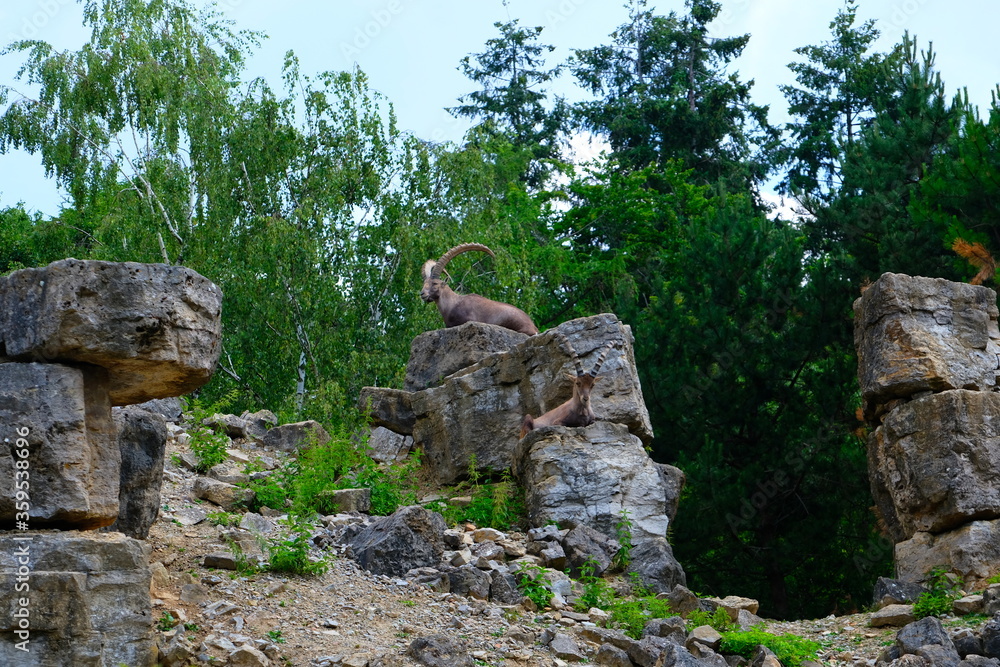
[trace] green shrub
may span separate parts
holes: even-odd
[[[282,572],[307,575],[320,575],[326,572],[329,566],[325,559],[316,561],[309,558],[311,526],[306,522],[290,517],[280,523],[285,528],[284,535],[268,538],[266,549],[268,553],[267,570],[274,572]]]
[[[519,590],[527,597],[540,609],[548,605],[552,598],[552,594],[548,587],[550,583],[542,567],[535,565],[527,565],[521,567],[516,574]]]
[[[940,616],[949,614],[952,610],[952,604],[957,596],[958,584],[952,580],[951,576],[944,567],[935,567],[927,573],[927,586],[929,590],[922,593],[914,604],[913,610],[916,618],[920,619],[929,616]]]
[[[632,537],[632,523],[629,517],[629,509],[623,509],[620,516],[620,520],[615,524],[616,539],[621,547],[613,558],[612,565],[615,569],[625,570],[630,563],[633,546]]]
[[[803,661],[816,659],[816,655],[821,647],[818,643],[791,634],[774,635],[759,629],[755,628],[747,631],[732,631],[722,633],[720,652],[724,654],[734,654],[739,655],[749,660],[753,657],[758,645],[762,645],[774,652],[781,664],[790,667],[799,667]]]
[[[403,505],[416,503],[416,472],[420,465],[419,452],[414,452],[405,463],[380,465],[365,453],[366,444],[365,440],[339,433],[327,443],[310,447],[299,456],[297,473],[291,488],[296,512],[302,514],[317,512],[324,514],[335,513],[338,509],[332,499],[332,491],[347,488],[368,488],[371,492],[371,514],[387,516]]]
[[[665,618],[677,615],[672,611],[668,601],[647,595],[626,600],[616,600],[610,606],[610,622],[612,626],[620,629],[634,639],[641,639],[642,631],[648,621],[655,618]]]
[[[526,515],[523,491],[513,480],[509,470],[504,470],[499,481],[494,483],[480,483],[483,476],[479,473],[476,458],[472,455],[468,469],[468,481],[459,486],[456,490],[467,489],[471,499],[469,505],[462,507],[448,505],[442,513],[448,525],[454,525],[462,521],[469,521],[480,527],[487,527],[503,530],[513,530],[523,525]]]
[[[190,447],[197,460],[196,468],[198,472],[205,473],[212,467],[225,461],[228,457],[227,450],[231,445],[231,441],[227,435],[215,432],[202,422],[220,411],[232,398],[235,394],[231,393],[206,408],[197,397],[190,396],[182,398],[184,408],[185,418],[190,425],[187,432],[190,438]]]
[[[708,625],[721,633],[732,629],[736,626],[731,620],[725,609],[719,607],[714,612],[710,613],[700,610],[695,610],[689,613],[686,619],[686,626],[690,629],[697,627]]]
[[[589,557],[581,567],[581,575],[578,580],[583,584],[584,591],[573,604],[576,611],[585,612],[594,607],[606,610],[614,603],[615,597],[614,592],[604,579],[594,575],[596,561]]]

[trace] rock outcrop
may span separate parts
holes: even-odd
[[[144,540],[158,514],[167,434],[166,423],[162,415],[147,411],[136,406],[114,410],[114,420],[117,427],[117,440],[121,457],[118,517],[106,530],[117,531],[134,538]]]
[[[184,395],[206,383],[214,371],[221,348],[221,290],[207,279],[184,267],[157,264],[119,263],[65,259],[42,268],[17,270],[0,281],[3,303],[0,313],[0,342],[7,356],[16,361],[68,362],[90,364],[108,369],[111,405],[136,404],[152,399]]]
[[[0,533],[0,548],[6,554],[26,553],[24,568],[30,573],[29,606],[21,607],[16,591],[19,564],[12,558],[5,558],[0,565],[0,588],[11,593],[1,596],[0,631],[5,637],[15,638],[19,623],[18,610],[24,608],[30,613],[28,653],[18,650],[15,641],[0,641],[0,665],[69,665],[84,667],[128,665],[132,667],[152,667],[156,662],[150,594],[149,547],[144,543],[117,533],[62,531],[33,531],[29,533]]]
[[[482,473],[511,469],[524,413],[539,415],[571,397],[571,385],[563,376],[574,371],[574,363],[551,331],[530,337],[510,332],[497,334],[493,325],[471,322],[458,327],[428,332],[415,340],[412,352],[422,358],[429,356],[425,348],[434,349],[438,356],[449,358],[451,348],[465,349],[485,340],[501,348],[520,336],[523,340],[504,351],[494,353],[441,379],[436,386],[414,392],[394,389],[365,388],[358,403],[370,410],[373,425],[382,426],[401,434],[413,436],[415,446],[422,448],[428,466],[440,484],[452,484],[465,476],[473,459]],[[554,329],[566,336],[587,368],[605,344],[613,343],[591,397],[598,420],[623,424],[645,444],[652,440],[652,430],[635,367],[631,331],[613,315],[605,314],[566,322]],[[434,366],[426,360],[419,363],[420,368]],[[434,372],[424,372],[420,377],[429,378]]]
[[[30,627],[30,650],[23,654],[14,641],[0,644],[0,664],[25,664],[24,656],[37,665],[153,665],[156,659],[150,598],[149,547],[127,535],[144,538],[157,514],[166,430],[164,416],[139,410],[122,413],[116,426],[111,407],[173,397],[200,387],[211,377],[220,351],[221,292],[213,283],[187,268],[162,265],[65,260],[41,268],[16,271],[0,279],[0,439],[8,445],[0,449],[0,527],[17,532],[0,532],[0,546],[12,557],[0,565],[3,590],[13,592],[30,580],[30,593],[5,595],[0,631],[12,637]],[[124,532],[80,533],[109,526]],[[165,404],[157,408],[173,414],[176,407]]]
[[[30,453],[25,470],[28,475],[15,476],[16,459],[13,446],[0,448],[0,527],[14,528],[16,509],[15,480],[25,480],[30,497],[27,524],[34,528],[49,527],[91,529],[111,524],[118,516],[120,455],[108,395],[108,373],[102,368],[90,366],[78,368],[58,364],[0,363],[0,442],[14,443],[22,436]]]
[[[859,358],[859,375],[865,415],[874,429],[867,438],[871,488],[878,512],[891,539],[896,543],[895,560],[898,577],[914,582],[923,580],[930,569],[943,566],[964,578],[966,585],[974,587],[1000,571],[996,548],[1000,506],[996,472],[1000,465],[1000,396],[997,380],[1000,369],[1000,334],[995,292],[987,288],[942,280],[886,273],[855,302],[855,342]]]
[[[634,361],[631,331],[613,315],[605,314],[566,322],[552,330],[532,337],[478,322],[422,334],[412,343],[406,390],[365,387],[358,403],[369,411],[372,427],[412,438],[412,445],[423,450],[423,464],[438,484],[449,485],[464,478],[473,464],[482,475],[511,470],[526,493],[529,524],[536,527],[556,522],[564,528],[587,527],[614,541],[625,530],[645,561],[636,573],[648,587],[661,593],[684,581],[684,575],[665,538],[668,525],[676,511],[684,476],[678,469],[654,463],[643,448],[653,437]],[[592,367],[596,358],[611,344],[590,400],[598,421],[586,428],[542,427],[519,438],[521,420],[525,414],[539,415],[571,398],[572,386],[566,375],[575,375],[576,365],[561,338],[567,338],[584,368]],[[560,540],[538,548],[543,562],[552,568],[577,567],[575,552],[568,560]],[[611,557],[596,549],[592,554],[598,563]]]

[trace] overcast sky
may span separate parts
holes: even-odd
[[[246,78],[265,76],[276,88],[284,53],[291,48],[298,55],[303,73],[348,69],[357,64],[368,74],[371,84],[395,105],[401,127],[429,140],[460,140],[469,123],[452,118],[443,108],[454,105],[457,98],[475,88],[456,68],[463,55],[482,51],[486,40],[497,35],[493,22],[517,18],[523,26],[543,26],[542,41],[558,46],[549,63],[563,62],[573,48],[588,48],[609,42],[608,35],[627,19],[627,10],[619,0],[509,0],[506,6],[497,0],[221,0],[215,4],[241,28],[264,31],[269,37],[250,60]],[[971,99],[985,112],[1000,76],[1000,58],[995,43],[1000,7],[996,0],[859,0],[859,20],[876,19],[883,36],[876,48],[887,50],[907,30],[918,38],[921,49],[933,42],[939,70],[950,93],[966,86]],[[755,102],[770,105],[773,124],[786,121],[785,103],[777,85],[795,83],[787,64],[798,59],[793,49],[830,40],[830,23],[844,3],[840,0],[722,0],[722,13],[711,27],[715,36],[752,35],[743,57],[731,67],[745,80],[753,79]],[[82,7],[74,0],[4,0],[0,7],[0,44],[22,38],[43,39],[59,49],[77,49],[88,37],[81,24]],[[62,201],[52,181],[45,179],[38,157],[15,153],[0,156],[0,208],[23,201],[29,209],[55,215]],[[21,61],[18,54],[0,56],[0,83],[17,86],[13,76]],[[574,100],[583,97],[568,75],[551,90]],[[683,0],[650,1],[658,13],[685,12]]]

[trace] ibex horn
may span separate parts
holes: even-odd
[[[561,342],[572,359],[575,365],[577,377],[582,376],[584,372],[582,364],[575,350],[567,337],[562,332],[554,332],[555,337]]]
[[[474,243],[468,243],[456,246],[447,251],[436,263],[431,271],[431,277],[435,279],[439,279],[442,271],[449,261],[458,255],[468,251],[477,250],[482,251],[495,258],[495,254],[485,245]]]
[[[613,346],[613,343],[608,343],[602,350],[589,374],[593,377],[596,377],[602,364],[603,364]]]

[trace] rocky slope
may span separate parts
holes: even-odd
[[[159,515],[147,539],[152,547],[154,616],[159,622],[162,660],[171,663],[263,665],[349,665],[353,667],[432,664],[555,666],[582,660],[593,662],[600,645],[588,639],[583,630],[593,625],[590,618],[567,609],[535,611],[524,605],[501,605],[434,590],[403,578],[368,573],[334,548],[325,551],[331,567],[321,576],[280,576],[266,572],[244,576],[238,572],[206,566],[206,556],[230,552],[226,541],[246,531],[213,523],[207,516],[221,509],[194,496],[195,474],[177,462],[186,448],[170,438]],[[777,634],[791,633],[820,643],[820,663],[827,665],[873,665],[878,654],[895,640],[897,628],[871,628],[869,613],[793,622],[767,621],[767,631]],[[457,643],[458,654],[472,662],[420,662],[407,652],[416,640],[440,636]],[[523,544],[527,537],[511,533],[511,541]],[[555,636],[569,638],[569,643],[550,642]],[[253,540],[240,540],[253,553]]]

